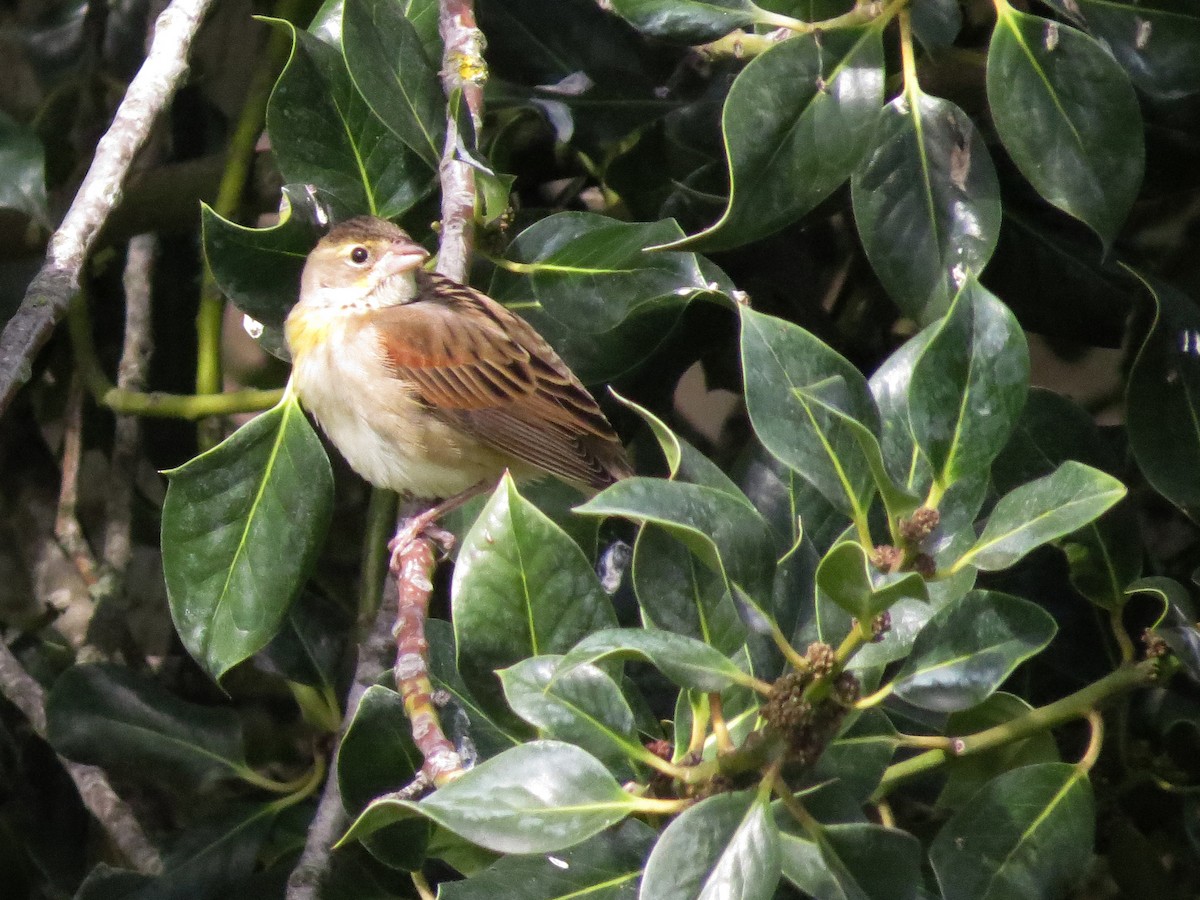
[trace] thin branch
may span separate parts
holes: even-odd
[[[471,166],[460,158],[459,150],[467,136],[474,142],[474,135],[464,136],[459,131],[459,119],[452,112],[458,102],[465,102],[475,134],[481,129],[483,110],[483,87],[488,73],[482,55],[485,39],[476,24],[472,0],[440,0],[439,29],[444,45],[442,73],[443,88],[450,104],[444,150],[439,173],[442,191],[441,239],[437,267],[441,273],[462,282],[467,280],[472,247],[476,194],[474,172]]]
[[[6,409],[20,387],[31,378],[34,357],[66,314],[72,297],[78,292],[83,265],[99,231],[117,203],[134,157],[144,144],[157,117],[177,89],[187,70],[188,49],[212,0],[174,0],[156,21],[154,38],[146,58],[117,109],[112,124],[97,145],[95,157],[61,225],[50,239],[45,263],[30,284],[20,308],[8,322],[0,339],[0,412]]]
[[[97,606],[88,633],[88,641],[103,654],[116,653],[129,634],[127,622],[128,605],[124,580],[131,556],[131,525],[133,486],[136,480],[140,442],[140,422],[135,415],[117,415],[115,422],[113,444],[106,487],[105,526],[102,556],[102,574],[95,593]],[[157,251],[157,239],[148,233],[133,237],[128,246],[123,277],[125,301],[125,324],[121,358],[118,367],[117,388],[135,393],[144,387],[153,347],[151,313],[152,281]]]
[[[335,766],[331,766],[316,812],[310,824],[304,848],[297,864],[288,879],[286,900],[318,900],[323,895],[322,885],[330,866],[333,845],[345,831],[349,823],[342,803]],[[395,606],[387,600],[394,592],[384,591],[384,599],[373,621],[360,642],[354,678],[346,703],[346,709],[337,739],[339,745],[357,711],[361,699],[367,688],[377,683],[390,666],[393,650],[391,630],[396,611]]]
[[[83,398],[85,389],[80,374],[75,371],[70,382],[67,402],[63,417],[64,424],[60,490],[54,526],[55,537],[89,588],[98,581],[98,565],[85,537],[77,516],[79,476],[83,449]]]
[[[82,801],[111,840],[138,872],[150,875],[159,874],[163,868],[162,860],[157,850],[146,837],[129,807],[111,788],[103,771],[96,767],[73,762],[59,757],[64,767],[76,786]],[[27,673],[5,643],[0,640],[0,692],[24,714],[36,734],[45,739],[47,728],[44,692],[40,684]]]

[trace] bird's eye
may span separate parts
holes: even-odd
[[[369,252],[367,248],[362,246],[355,246],[350,252],[349,256],[351,261],[355,264],[360,265],[366,263],[369,258]]]

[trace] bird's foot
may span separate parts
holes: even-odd
[[[428,514],[421,514],[405,520],[399,527],[394,537],[389,541],[388,548],[391,555],[389,567],[393,575],[399,576],[403,567],[403,559],[417,541],[425,540],[430,542],[447,555],[453,548],[456,540],[454,534],[438,525]]]

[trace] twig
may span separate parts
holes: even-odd
[[[138,872],[149,875],[159,874],[163,869],[162,858],[145,835],[129,807],[111,788],[103,771],[96,767],[74,762],[58,757],[74,783],[84,804],[115,845]],[[5,643],[0,640],[0,692],[24,714],[36,734],[45,739],[47,727],[44,691],[37,681],[27,673]]]
[[[460,158],[458,152],[464,137],[458,130],[458,118],[448,114],[446,136],[439,174],[442,191],[441,239],[437,267],[441,273],[462,282],[466,282],[472,246],[475,205],[475,181],[473,168]],[[483,87],[486,77],[486,65],[481,54],[485,39],[476,25],[472,0],[440,0],[439,30],[444,44],[442,74],[443,88],[452,107],[459,96],[466,103],[474,129],[478,133],[482,123]]]
[[[322,895],[321,886],[330,865],[332,846],[345,830],[348,824],[338,785],[336,769],[331,767],[314,817],[309,827],[304,849],[287,883],[286,900],[317,900]],[[338,737],[339,744],[355,714],[364,692],[379,680],[390,666],[393,647],[391,631],[396,609],[388,600],[392,592],[386,591],[378,612],[358,647],[358,658],[353,682],[346,703],[346,710]]]
[[[98,577],[96,560],[87,542],[77,516],[79,473],[83,449],[82,432],[84,386],[80,373],[74,372],[68,391],[68,398],[63,417],[64,424],[60,491],[54,526],[55,537],[89,588],[97,583]]]
[[[101,577],[95,593],[97,606],[88,633],[88,642],[104,653],[115,652],[128,634],[125,577],[131,555],[130,537],[133,488],[136,478],[140,440],[140,422],[135,415],[117,415],[106,492],[105,524]],[[148,233],[133,237],[128,245],[123,280],[126,312],[122,351],[117,374],[117,389],[136,392],[143,389],[152,349],[151,284],[157,250],[157,239]]]
[[[156,21],[154,42],[117,110],[112,124],[97,145],[95,157],[61,225],[50,239],[45,263],[30,284],[21,305],[0,336],[0,413],[6,408],[21,386],[32,377],[32,359],[64,316],[79,285],[83,265],[96,236],[119,199],[124,182],[137,151],[143,146],[154,122],[186,74],[189,46],[212,0],[174,0]]]

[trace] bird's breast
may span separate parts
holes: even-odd
[[[367,315],[327,310],[294,310],[284,327],[293,362],[293,385],[301,400],[351,466],[371,484],[420,497],[447,497],[462,491],[485,479],[498,478],[507,463],[501,455],[442,421],[419,399],[413,386],[397,378],[385,360],[381,343]]]

